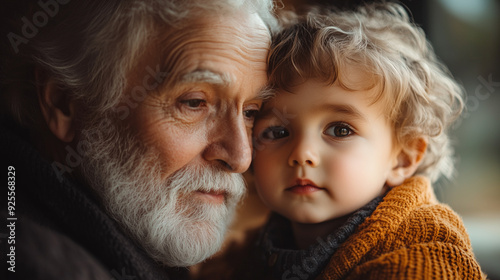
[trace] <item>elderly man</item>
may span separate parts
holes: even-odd
[[[270,1],[193,0],[187,1],[160,0],[86,1],[41,0],[36,2],[8,4],[17,7],[4,7],[6,24],[2,45],[2,117],[0,137],[3,174],[7,174],[9,208],[2,207],[3,220],[11,226],[4,240],[8,250],[1,257],[7,257],[7,276],[25,279],[180,279],[186,275],[185,267],[201,262],[219,249],[237,203],[244,192],[244,183],[240,174],[248,168],[251,160],[251,131],[254,116],[266,94],[266,57],[274,22]],[[26,13],[14,13],[15,9],[25,9]]]

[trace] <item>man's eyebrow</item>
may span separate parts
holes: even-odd
[[[205,69],[197,69],[182,75],[179,80],[182,83],[205,83],[222,86],[228,86],[231,82],[230,76],[226,73],[219,73],[211,70]],[[255,100],[262,100],[264,101],[274,97],[276,91],[267,85],[259,89],[254,99]]]
[[[180,82],[185,83],[206,83],[223,86],[227,86],[231,83],[231,79],[229,75],[216,72],[211,70],[205,69],[196,69],[196,70],[183,74],[180,78]]]
[[[366,120],[366,119],[365,115],[356,108],[350,105],[346,104],[325,104],[320,107],[320,110],[327,111],[333,111],[336,113],[344,114],[357,119]]]

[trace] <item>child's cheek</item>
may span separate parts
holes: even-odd
[[[345,147],[345,149],[337,151],[335,155],[327,159],[328,168],[327,175],[331,178],[328,178],[337,184],[335,185],[342,185],[346,187],[353,188],[358,185],[370,177],[371,169],[373,169],[372,162],[369,157],[370,153],[365,149],[360,149],[360,147]]]

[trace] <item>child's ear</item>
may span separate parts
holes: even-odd
[[[391,187],[397,186],[402,184],[404,180],[410,177],[414,174],[423,158],[427,147],[427,141],[424,137],[420,137],[411,141],[403,148],[401,148],[395,159],[394,165],[390,171],[387,179],[386,184]]]
[[[75,103],[64,90],[59,87],[54,79],[50,77],[46,77],[41,71],[37,70],[36,73],[38,99],[42,114],[49,129],[57,138],[64,142],[71,142],[75,135]]]

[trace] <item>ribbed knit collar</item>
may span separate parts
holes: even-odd
[[[271,215],[270,219],[264,228],[260,238],[259,243],[261,254],[261,259],[266,263],[275,279],[314,279],[324,268],[327,264],[330,258],[341,244],[345,241],[366,218],[371,215],[378,205],[383,200],[383,196],[379,196],[352,214],[342,226],[324,239],[318,237],[317,242],[305,250],[294,249],[294,244],[292,231],[290,222],[285,218],[275,213]]]

